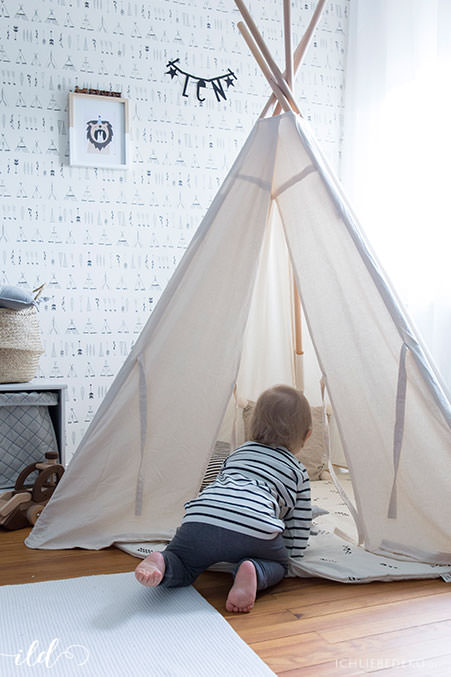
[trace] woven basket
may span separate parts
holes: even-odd
[[[0,383],[25,382],[32,380],[36,374],[40,356],[44,351],[40,337],[37,311],[34,306],[29,306],[20,310],[14,310],[6,308],[0,308]]]

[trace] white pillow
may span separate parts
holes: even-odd
[[[327,456],[324,441],[324,433],[323,412],[322,407],[312,407],[312,434],[304,446],[296,456],[306,467],[310,480],[312,481],[321,479],[321,473],[325,470],[327,463]]]
[[[35,305],[34,297],[32,293],[17,287],[7,285],[0,287],[0,307],[16,310],[20,310],[31,305]]]

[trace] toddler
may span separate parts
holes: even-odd
[[[309,539],[312,518],[309,480],[306,469],[294,456],[310,436],[312,421],[310,408],[305,396],[289,386],[276,386],[262,393],[257,401],[251,423],[251,440],[239,447],[226,459],[216,480],[205,488],[199,496],[185,505],[185,516],[173,539],[162,553],[154,551],[136,567],[135,576],[142,585],[174,587],[190,585],[203,571],[213,564],[222,561],[234,563],[234,580],[226,601],[226,609],[230,612],[248,612],[253,607],[257,592],[277,583],[285,576],[288,566],[288,557],[301,557]]]

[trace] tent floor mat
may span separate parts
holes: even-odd
[[[451,565],[439,565],[396,559],[374,554],[356,545],[356,528],[348,508],[331,480],[311,481],[312,495],[312,504],[327,510],[328,514],[322,515],[314,520],[310,541],[303,558],[290,560],[288,577],[320,577],[346,583],[364,583],[381,580],[390,581],[408,579],[417,579],[438,578],[444,574],[451,574]],[[114,543],[117,547],[134,556],[143,558],[153,550],[163,550],[166,544],[162,542],[148,542],[130,543]],[[349,478],[341,475],[340,482],[349,498],[353,500],[352,484]],[[231,566],[224,562],[209,568],[213,571],[231,572]],[[338,529],[344,537],[335,532]]]

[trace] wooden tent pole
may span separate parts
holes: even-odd
[[[295,51],[293,60],[294,62],[294,78],[302,62],[304,56],[309,45],[315,29],[320,19],[326,0],[319,0],[308,26]],[[265,117],[270,108],[277,102],[275,97],[272,94],[259,117]],[[273,114],[276,115],[280,113],[281,109],[277,104]],[[284,75],[287,75],[285,71]]]
[[[237,25],[247,44],[273,91],[274,95],[278,101],[282,109],[286,112],[290,110],[290,106],[284,94],[276,81],[275,81],[271,72],[259,51],[247,28],[241,21]]]
[[[292,271],[294,310],[295,349],[295,375],[296,385],[300,390],[304,391],[303,364],[302,326],[300,297],[298,291],[293,269]],[[293,86],[293,61],[291,31],[291,0],[283,0],[284,16],[284,33],[285,55],[285,77],[291,90]]]
[[[326,0],[319,0],[306,31],[299,44],[294,56],[294,65],[295,73],[298,71],[311,40],[316,27],[320,19]],[[273,115],[278,115],[282,110],[277,102]]]
[[[292,47],[291,24],[291,0],[283,0],[284,16],[284,34],[285,56],[285,71],[284,75],[289,88],[292,89],[293,85],[293,60]]]
[[[295,330],[295,349],[297,355],[303,355],[302,331],[301,316],[301,306],[300,297],[297,286],[296,280],[293,273],[294,306]]]
[[[295,277],[293,271],[293,287],[294,309],[294,319],[295,341],[295,371],[296,387],[303,392],[304,390],[304,382],[303,359],[304,352],[303,350],[302,331],[301,308],[301,303]]]
[[[293,62],[293,78],[295,78],[300,62],[299,58],[297,56],[301,47],[303,43],[303,37],[294,51]],[[270,109],[277,101],[276,97],[272,93],[268,100],[259,117],[260,118],[264,118]],[[286,69],[282,76],[286,77],[287,75]],[[280,113],[280,107],[278,112]]]
[[[261,54],[264,58],[273,78],[289,103],[291,108],[295,113],[300,114],[300,111],[294,98],[292,93],[287,84],[282,73],[275,62],[258,29],[242,0],[234,0],[242,15],[246,25],[260,50]]]
[[[298,46],[294,55],[294,68],[295,76],[300,67],[303,59],[311,40],[316,27],[320,19],[326,0],[318,0],[318,4],[316,6],[309,24]],[[277,102],[273,115],[279,115],[281,108]]]
[[[316,27],[319,22],[326,0],[319,0],[317,5],[304,35],[301,40],[298,47],[298,55],[295,54],[295,69],[299,68],[312,37]]]

